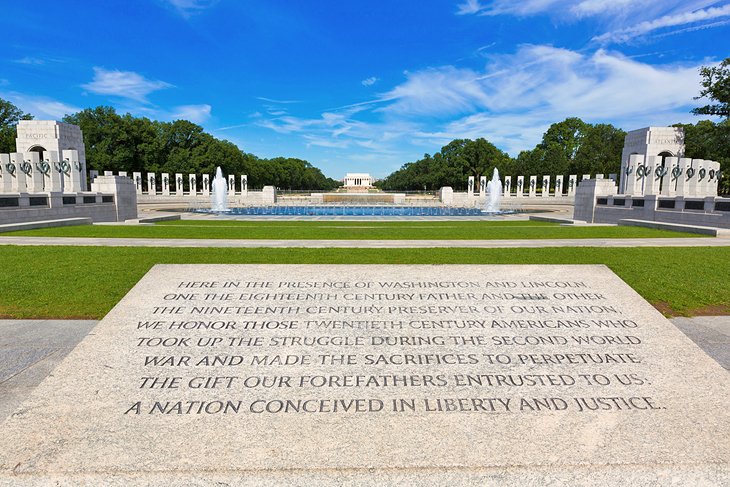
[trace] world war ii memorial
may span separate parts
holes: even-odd
[[[468,1],[446,5],[327,3],[327,9],[292,3],[169,1],[89,6],[86,31],[59,32],[55,46],[39,43],[36,25],[19,22],[34,9],[17,4],[0,23],[26,40],[6,46],[0,88],[0,485],[326,485],[727,485],[730,481],[730,313],[729,58],[722,51],[730,5],[692,6],[652,2],[652,9],[625,6],[638,22],[628,27],[613,6],[579,1],[540,5]],[[47,7],[65,26],[82,20],[50,2]],[[108,18],[104,32],[91,18]]]

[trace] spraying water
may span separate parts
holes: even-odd
[[[215,177],[212,182],[211,205],[211,210],[221,212],[228,211],[227,200],[227,191],[228,189],[226,180],[223,176],[221,168],[217,166]]]
[[[495,166],[491,181],[487,182],[487,198],[485,211],[488,213],[498,213],[500,210],[500,206],[502,194],[502,185],[497,168]]]

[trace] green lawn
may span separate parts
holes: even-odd
[[[553,223],[524,221],[437,221],[415,222],[290,221],[233,221],[184,220],[151,225],[92,225],[52,228],[4,233],[9,236],[47,236],[70,237],[223,239],[302,239],[325,240],[440,240],[448,239],[463,240],[609,238],[644,238],[697,237],[697,235],[635,227],[584,227],[562,226]]]
[[[380,264],[606,264],[643,297],[669,315],[692,315],[698,313],[730,314],[730,293],[728,286],[730,271],[730,248],[692,247],[688,248],[573,248],[501,249],[326,249],[264,248],[242,249],[212,248],[133,248],[42,246],[36,247],[14,246],[0,246],[0,318],[102,318],[155,263],[215,263],[316,264],[339,263]]]

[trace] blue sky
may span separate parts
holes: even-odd
[[[305,158],[338,180],[347,172],[368,172],[381,178],[405,163],[436,151],[452,139],[484,137],[514,156],[538,143],[549,124],[574,115],[593,123],[612,123],[626,130],[698,120],[689,113],[699,89],[698,68],[730,57],[730,1],[674,0],[420,0],[361,1],[355,0],[148,0],[60,1],[6,2],[0,24],[3,33],[0,60],[0,95],[41,119],[56,119],[83,108],[106,104],[125,112],[161,120],[185,118],[200,124],[215,136],[233,141],[243,150],[263,157],[286,156]]]

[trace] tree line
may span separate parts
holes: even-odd
[[[417,161],[408,163],[375,184],[385,190],[436,190],[447,185],[458,191],[466,190],[468,176],[491,178],[494,168],[498,170],[501,177],[511,176],[514,183],[516,176],[538,176],[538,187],[542,184],[542,175],[550,175],[552,185],[556,175],[605,174],[619,174],[622,151],[626,132],[609,124],[589,124],[578,118],[569,118],[551,125],[535,148],[520,152],[516,158],[512,158],[484,138],[454,140],[433,155],[427,154]],[[685,137],[685,157],[718,161],[725,176],[721,182],[721,194],[730,193],[730,121],[714,122],[707,119],[694,124],[677,124],[673,126],[684,128]]]

